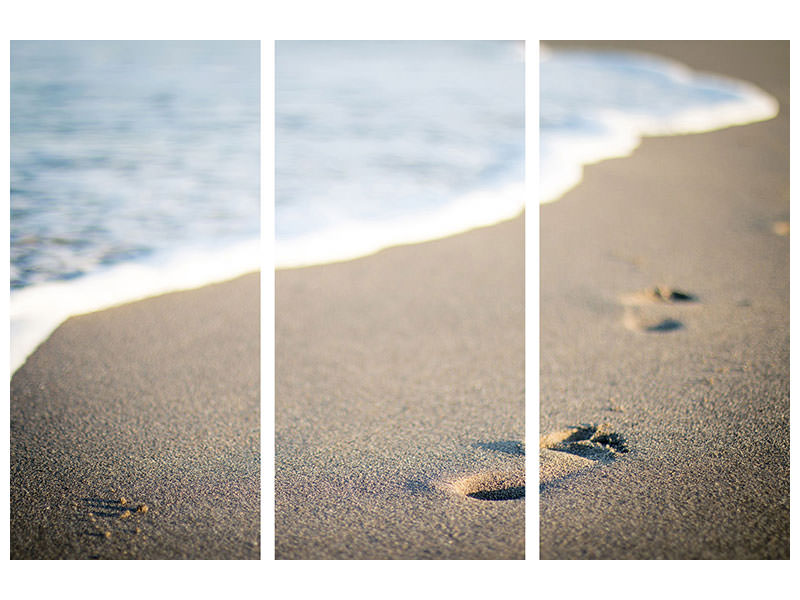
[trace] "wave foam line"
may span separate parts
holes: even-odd
[[[226,280],[260,269],[260,240],[252,240],[213,250],[184,250],[151,258],[147,261],[124,263],[74,280],[44,283],[12,292],[10,300],[10,330],[11,336],[10,359],[12,375],[50,334],[69,317],[92,312],[166,293],[191,289]]]
[[[756,86],[747,82],[715,74],[695,72],[683,64],[642,53],[631,53],[653,64],[653,70],[659,68],[667,72],[676,84],[705,86],[714,85],[730,91],[734,90],[740,95],[737,100],[682,110],[670,115],[628,114],[610,109],[594,111],[593,116],[606,127],[607,134],[600,136],[560,134],[556,139],[542,141],[539,195],[540,204],[554,201],[579,184],[583,177],[583,166],[600,162],[607,159],[629,157],[645,137],[655,137],[703,133],[772,119],[779,114],[779,101]],[[548,50],[542,59],[547,60],[553,56],[554,51]]]
[[[410,217],[377,223],[343,222],[323,231],[277,242],[275,248],[275,268],[292,268],[340,262],[370,255],[386,248],[434,240],[512,219],[520,214],[524,208],[526,192],[524,184],[517,183],[496,189],[472,192],[443,207]]]

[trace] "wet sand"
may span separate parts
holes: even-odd
[[[750,81],[778,98],[782,110],[776,119],[705,134],[648,139],[628,158],[611,160],[586,168],[584,181],[561,200],[541,207],[540,386],[540,550],[542,559],[781,559],[789,556],[789,131],[788,42],[610,42],[584,44],[592,47],[641,49],[676,59],[692,67]]]
[[[276,272],[275,554],[277,559],[524,559],[524,391],[524,218],[505,223],[432,242],[394,248],[354,261],[309,268],[282,270]]]
[[[11,431],[10,530],[12,559],[259,559],[260,513],[260,452],[259,277],[257,273],[195,290],[169,294],[66,320],[28,359],[11,380]]]

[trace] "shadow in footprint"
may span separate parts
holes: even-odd
[[[525,486],[516,486],[513,487],[495,490],[480,490],[472,493],[466,494],[469,497],[481,500],[496,501],[519,499],[525,497]]]
[[[699,301],[698,295],[665,286],[657,286],[651,288],[628,294],[621,296],[622,304],[632,306],[640,306],[656,304],[691,303]]]
[[[623,319],[623,325],[631,331],[649,333],[661,333],[674,331],[684,328],[683,322],[673,318],[659,318],[651,316],[649,317],[644,316],[635,309],[626,307]]]
[[[489,442],[479,442],[472,444],[472,447],[477,448],[494,451],[516,456],[524,456],[525,452],[524,443],[512,440],[499,440],[501,441]]]
[[[525,498],[525,480],[524,471],[515,471],[513,472],[484,472],[460,478],[450,483],[449,487],[461,495],[473,499],[494,501],[513,500]]]
[[[122,505],[119,499],[111,499],[95,497],[82,498],[84,504],[95,516],[107,518],[118,517],[125,511],[129,509],[129,506]]]
[[[668,318],[656,324],[644,327],[644,330],[650,332],[667,332],[672,331],[683,328],[683,324],[679,321],[674,319]]]

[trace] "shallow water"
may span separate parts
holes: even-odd
[[[366,254],[387,246],[435,238],[512,217],[520,212],[524,201],[524,65],[522,44],[510,42],[279,42],[276,50],[276,261],[279,266],[325,263]]]
[[[21,360],[66,316],[169,290],[224,279],[258,267],[260,147],[260,51],[258,42],[14,42],[11,46],[11,268],[12,366]]]

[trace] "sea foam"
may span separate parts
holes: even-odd
[[[356,220],[341,220],[336,225],[321,231],[295,237],[275,245],[275,263],[277,268],[288,268],[343,261],[365,256],[393,246],[430,241],[473,229],[498,223],[518,216],[524,208],[526,192],[524,184],[518,183],[496,188],[473,191],[440,207],[433,207],[421,214],[379,222],[364,222]]]
[[[524,207],[524,75],[523,46],[509,42],[280,42],[276,48],[276,267],[283,268],[335,262],[367,255],[387,247],[435,239],[515,217]]]
[[[11,43],[10,282],[11,369],[13,373],[48,335],[68,317],[167,292],[191,288],[231,278],[260,267],[259,241],[260,53],[258,42],[124,41],[24,41]]]
[[[10,331],[11,335],[10,364],[12,375],[48,336],[68,317],[91,312],[169,292],[196,288],[210,283],[224,281],[260,268],[260,240],[249,240],[215,248],[186,248],[169,253],[164,252],[146,260],[122,263],[70,281],[54,281],[12,291],[10,298]]]
[[[638,147],[643,137],[700,133],[770,119],[777,115],[779,108],[777,100],[750,83],[712,74],[696,72],[675,61],[642,53],[555,49],[543,45],[540,55],[540,162],[539,201],[545,203],[556,200],[581,181],[583,166],[611,158],[628,156]]]

